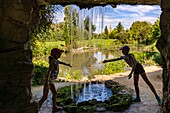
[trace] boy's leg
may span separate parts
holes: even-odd
[[[49,89],[46,84],[44,84],[43,91],[43,95],[39,102],[38,103],[38,109],[40,109],[44,101],[47,99],[48,95]]]
[[[139,88],[138,84],[139,78],[139,74],[134,74],[134,84],[136,93],[136,97],[139,98],[140,98],[139,93]]]
[[[143,79],[147,84],[150,88],[151,90],[154,94],[157,100],[159,105],[163,104],[162,103],[162,100],[161,99],[157,94],[155,89],[149,80],[146,75],[146,73],[142,73],[141,75]]]
[[[143,79],[150,88],[153,93],[154,93],[155,97],[159,97],[158,96],[155,89],[149,80],[146,75],[146,73],[142,73],[141,75]]]

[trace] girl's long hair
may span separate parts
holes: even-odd
[[[49,56],[49,62],[50,64],[53,58],[54,60],[54,57],[53,56]]]

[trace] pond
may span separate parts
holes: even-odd
[[[72,68],[70,68],[66,66],[60,65],[60,71],[61,73],[61,69],[64,73],[65,76],[66,72],[66,71],[73,72],[76,70],[80,70],[83,74],[84,75],[88,75],[90,74],[92,70],[98,70],[103,69],[101,68],[105,65],[101,62],[106,59],[110,59],[115,58],[121,55],[122,55],[121,51],[116,51],[106,50],[100,51],[102,50],[98,50],[84,51],[86,50],[79,52],[75,52],[63,53],[60,59],[60,61],[67,62],[65,63],[70,63],[72,66]],[[45,60],[48,61],[48,56],[47,57],[46,55]]]

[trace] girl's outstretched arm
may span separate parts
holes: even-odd
[[[121,57],[119,58],[107,60],[104,60],[103,63],[112,62],[124,59]]]
[[[59,61],[59,64],[65,65],[71,67],[73,67],[69,64],[71,63],[67,63]]]

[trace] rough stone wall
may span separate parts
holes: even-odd
[[[160,5],[160,1],[162,0],[37,0],[39,4],[46,4],[44,3],[57,4],[63,5],[66,6],[64,5],[74,4],[78,5],[81,8],[90,8],[94,6],[104,6],[108,4],[116,5],[121,4],[129,4],[133,5],[137,4],[146,5]]]
[[[162,73],[163,79],[163,103],[162,112],[167,113],[169,113],[170,111],[170,1],[168,0],[163,0],[161,1],[161,5],[162,13],[160,19],[161,36],[161,37],[158,41],[156,47],[157,45],[157,47],[160,52],[162,57],[163,69],[163,75]]]
[[[35,113],[37,112],[35,103],[31,103],[30,101],[32,97],[31,88],[31,82],[33,65],[32,62],[32,54],[29,45],[29,33],[35,23],[38,23],[39,18],[39,12],[37,3],[32,0],[0,0],[0,113]]]

